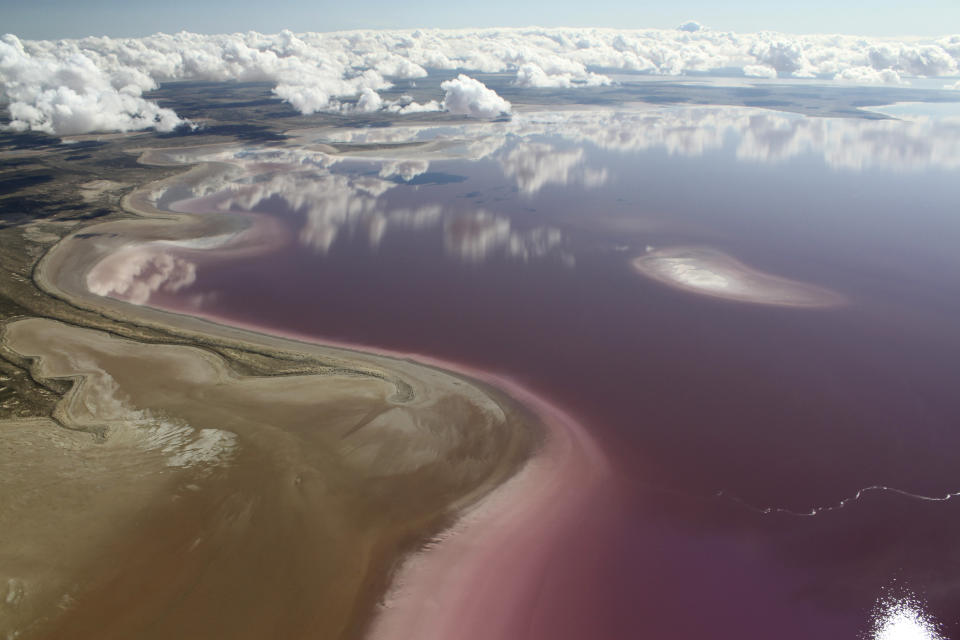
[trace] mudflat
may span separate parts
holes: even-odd
[[[412,361],[310,344],[239,330],[90,295],[84,287],[88,265],[115,247],[104,241],[120,228],[177,237],[200,237],[217,222],[136,209],[140,191],[127,200],[128,208],[148,217],[99,225],[68,237],[47,254],[33,276],[42,289],[77,309],[76,319],[91,311],[120,323],[124,335],[44,318],[24,318],[3,326],[2,349],[7,358],[25,363],[35,381],[68,388],[49,417],[5,419],[0,436],[0,531],[0,578],[7,591],[0,632],[17,637],[68,638],[165,638],[360,637],[405,558],[427,545],[464,511],[517,472],[537,449],[542,433],[536,416],[491,386]]]
[[[17,606],[4,619],[4,632],[54,638],[170,638],[349,637],[359,635],[400,560],[450,523],[458,506],[468,505],[508,477],[530,452],[533,432],[522,427],[530,417],[463,380],[404,362],[382,377],[351,372],[261,377],[239,376],[209,351],[187,346],[148,345],[48,320],[30,318],[7,325],[3,347],[32,360],[34,376],[75,381],[50,420],[21,421],[5,427],[2,465],[5,496],[0,513],[2,566]],[[411,382],[398,389],[394,375]]]

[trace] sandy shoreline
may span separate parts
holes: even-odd
[[[518,473],[468,511],[455,523],[428,552],[409,558],[394,583],[369,637],[373,640],[442,640],[454,637],[463,640],[514,639],[518,640],[557,639],[556,634],[542,635],[532,631],[534,619],[552,614],[550,603],[542,601],[541,590],[549,564],[564,563],[558,540],[580,517],[590,501],[610,478],[605,459],[580,426],[567,414],[519,386],[501,378],[487,378],[536,411],[550,431],[545,447]]]
[[[418,353],[391,351],[365,345],[325,340],[326,345],[415,362],[457,373],[499,389],[533,412],[547,431],[541,445],[519,471],[478,501],[464,506],[454,524],[437,536],[426,551],[408,557],[394,580],[368,637],[372,640],[443,640],[455,637],[459,640],[535,640],[541,636],[531,635],[530,622],[537,614],[549,615],[548,611],[538,611],[538,597],[546,567],[557,560],[555,545],[612,479],[607,459],[585,429],[570,414],[510,378]],[[253,325],[228,324],[224,318],[204,317],[218,326],[234,326],[262,335],[272,335],[310,343],[309,337],[288,333],[269,333]]]
[[[463,398],[491,428],[512,433],[498,436],[504,459],[492,460],[481,482],[463,485],[455,499],[446,498],[442,509],[437,502],[426,521],[423,513],[400,538],[408,542],[377,551],[381,567],[366,578],[358,601],[346,608],[347,620],[330,637],[359,637],[369,629],[371,606],[381,599],[390,579],[390,593],[370,632],[374,638],[444,638],[457,628],[458,637],[522,637],[524,609],[535,601],[536,585],[550,545],[546,543],[601,484],[608,471],[602,455],[576,421],[513,381],[454,363],[349,344],[304,342],[297,336],[273,336],[256,327],[237,327],[222,323],[224,319],[201,319],[91,295],[86,288],[86,274],[99,259],[123,246],[128,237],[167,243],[220,232],[237,226],[236,216],[179,214],[156,210],[147,196],[158,187],[151,182],[124,198],[124,207],[142,218],[94,225],[64,239],[43,257],[33,276],[43,290],[79,308],[95,311],[108,317],[168,333],[174,341],[200,346],[215,345],[318,361],[332,371],[344,371],[386,383],[394,390],[383,397],[389,404],[406,403],[425,412],[449,402],[443,398]],[[423,553],[408,555],[411,550],[444,531]],[[212,169],[200,164],[184,174],[201,174]],[[84,330],[69,327],[63,331],[77,339]],[[68,627],[62,627],[43,637],[62,637]],[[466,620],[477,635],[464,635]],[[485,606],[478,596],[478,589],[487,594]],[[70,623],[71,615],[62,615],[59,621]],[[487,446],[471,437],[472,446]]]

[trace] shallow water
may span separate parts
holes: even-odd
[[[133,277],[148,281],[145,304],[273,330],[428,355],[508,375],[573,413],[609,452],[619,482],[557,549],[531,617],[528,638],[854,638],[871,632],[877,600],[911,593],[948,637],[960,635],[960,593],[955,538],[960,525],[960,500],[939,500],[960,488],[960,335],[954,322],[960,311],[960,216],[960,125],[949,119],[890,121],[811,119],[754,109],[696,108],[526,115],[504,125],[318,132],[304,142],[373,143],[447,140],[441,151],[388,157],[382,152],[337,161],[318,153],[247,149],[225,158],[244,168],[227,183],[202,185],[159,200],[177,210],[255,212],[272,238],[263,252],[218,252],[215,248],[163,245],[156,251],[175,259],[167,273],[159,261]],[[644,277],[633,265],[638,256],[675,247],[695,247],[751,270],[753,280],[798,283],[843,303],[809,307],[730,299]],[[105,282],[100,290],[123,298],[131,289]]]

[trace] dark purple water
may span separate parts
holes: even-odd
[[[678,640],[713,638],[870,638],[871,610],[883,593],[915,592],[948,637],[960,637],[960,500],[922,500],[960,490],[960,218],[960,155],[909,124],[842,121],[815,143],[797,143],[798,119],[784,118],[786,133],[746,118],[705,145],[674,146],[660,131],[652,142],[627,146],[556,135],[514,135],[483,160],[433,159],[427,171],[405,180],[376,161],[346,161],[313,172],[293,167],[239,187],[231,206],[223,193],[177,204],[181,210],[252,210],[282,221],[294,238],[279,250],[239,260],[191,255],[198,264],[194,283],[175,292],[156,292],[149,303],[283,331],[430,355],[509,375],[578,416],[610,454],[621,485],[598,520],[583,521],[543,589],[554,616],[532,623],[542,637]],[[845,307],[810,310],[730,302],[668,288],[638,275],[629,262],[647,248],[690,244],[718,249],[762,271],[831,289],[847,298]],[[694,118],[673,134],[682,142],[715,132],[712,123]],[[854,499],[860,489],[881,485],[901,491],[871,490]]]

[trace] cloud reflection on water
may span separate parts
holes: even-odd
[[[696,157],[729,147],[739,161],[763,163],[783,162],[802,156],[819,156],[826,165],[837,170],[875,169],[916,172],[931,169],[960,169],[960,117],[915,117],[908,120],[849,118],[818,118],[754,108],[705,106],[701,107],[637,108],[626,110],[598,109],[517,113],[510,121],[410,125],[370,128],[342,128],[302,132],[294,144],[299,146],[253,150],[237,147],[162,154],[167,161],[188,163],[206,160],[243,164],[249,173],[256,162],[299,167],[329,168],[348,157],[358,157],[355,151],[339,152],[331,144],[368,145],[362,156],[383,162],[381,177],[409,180],[426,172],[431,160],[495,158],[524,194],[535,194],[546,185],[579,182],[588,187],[605,185],[609,178],[602,167],[583,168],[584,145],[625,153],[664,150],[670,155]],[[237,175],[224,175],[219,184],[205,184],[205,194],[221,189]],[[387,144],[394,149],[376,149]]]
[[[409,204],[390,197],[401,186],[418,190],[416,179],[428,173],[432,162],[463,159],[495,161],[524,198],[533,198],[549,187],[576,186],[586,189],[603,187],[613,178],[603,159],[590,156],[590,147],[621,153],[661,150],[670,155],[693,157],[724,150],[740,162],[779,163],[801,156],[820,156],[825,165],[838,170],[960,169],[960,119],[920,117],[907,121],[804,117],[775,111],[737,107],[673,107],[620,110],[599,109],[521,113],[509,121],[450,125],[407,125],[384,128],[342,128],[300,133],[294,144],[283,148],[247,148],[232,146],[165,153],[164,160],[176,162],[214,161],[223,169],[195,181],[188,190],[195,198],[208,198],[218,210],[258,211],[280,204],[303,218],[297,234],[301,244],[326,254],[345,230],[365,238],[371,247],[379,247],[390,230],[439,228],[446,253],[468,262],[478,262],[495,253],[527,261],[557,252],[566,263],[573,259],[563,251],[563,234],[554,227],[516,228],[516,221],[500,212],[466,207],[466,202]],[[127,271],[149,271],[149,277],[118,284],[114,291],[132,298],[143,298],[140,288],[171,286],[162,279],[182,277],[155,255],[156,264],[127,264]],[[343,165],[344,161],[364,162],[360,169]],[[350,144],[348,152],[331,145]]]
[[[175,255],[167,248],[155,243],[126,247],[110,254],[91,268],[86,279],[88,290],[97,295],[115,297],[138,305],[147,303],[154,292],[161,290],[170,293],[174,293],[192,284],[196,279],[196,265],[191,261]]]
[[[512,230],[509,218],[492,214],[482,210],[446,218],[444,229],[444,246],[447,252],[469,262],[482,262],[487,256],[497,253],[504,253],[512,257],[527,260],[544,257],[562,245],[563,235],[558,229],[550,227],[538,227],[525,231]]]
[[[384,162],[379,174],[380,178],[390,178],[396,176],[405,181],[409,181],[425,173],[429,170],[430,163],[426,160],[414,160],[409,159],[405,160],[389,161]]]
[[[530,142],[515,147],[499,160],[506,175],[514,179],[521,193],[528,196],[533,196],[546,186],[552,184],[563,186],[573,183],[579,183],[588,188],[596,188],[604,185],[610,179],[606,168],[596,169],[581,166],[585,161],[585,152],[582,147],[570,150],[560,150],[550,144]]]
[[[233,182],[227,190],[228,196],[218,201],[217,205],[220,210],[237,209],[251,211],[262,207],[266,202],[276,199],[281,200],[286,207],[304,216],[304,222],[299,232],[300,242],[322,252],[328,251],[342,227],[371,219],[383,209],[379,199],[384,193],[394,187],[395,183],[374,176],[333,174],[317,170],[300,170],[302,171],[272,173],[263,180],[250,184]]]
[[[815,118],[768,110],[737,107],[673,107],[660,109],[609,110],[601,109],[518,114],[509,122],[474,123],[458,126],[407,126],[378,129],[339,130],[322,136],[323,140],[362,144],[399,144],[437,140],[447,141],[443,152],[450,154],[450,141],[459,141],[461,154],[474,160],[496,155],[512,140],[551,136],[577,143],[586,143],[606,150],[633,152],[661,149],[672,155],[695,157],[732,143],[738,160],[764,163],[785,161],[801,155],[820,156],[827,165],[835,169],[858,170],[873,168],[902,171],[919,171],[931,168],[952,169],[960,167],[960,118],[919,117],[909,120],[876,120],[860,118]]]
[[[344,230],[365,233],[370,247],[378,247],[390,229],[420,230],[441,226],[444,248],[448,254],[468,262],[478,262],[494,254],[505,255],[513,259],[528,260],[543,257],[560,248],[563,236],[558,229],[545,226],[517,230],[510,218],[479,208],[461,209],[435,203],[407,207],[392,205],[383,196],[408,180],[427,172],[429,161],[385,161],[377,174],[335,173],[316,168],[280,171],[253,177],[247,180],[230,182],[215,200],[217,209],[252,211],[275,207],[281,201],[284,208],[301,216],[303,221],[298,233],[300,243],[322,253],[327,253]],[[200,193],[208,193],[206,186],[198,185]]]

